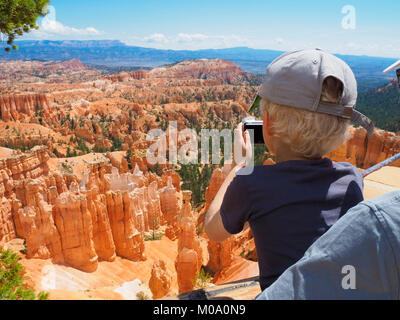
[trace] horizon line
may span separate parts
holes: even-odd
[[[217,48],[195,49],[165,49],[153,47],[148,47],[133,45],[128,44],[122,40],[116,39],[89,39],[85,40],[67,39],[62,40],[38,39],[28,39],[24,40],[15,40],[14,43],[25,42],[45,42],[43,41],[50,42],[102,42],[106,41],[111,42],[118,42],[127,47],[149,49],[163,51],[177,51],[175,52],[183,51],[189,51],[193,52],[213,50],[219,50],[242,49],[246,49],[258,51],[269,51],[282,53],[289,52],[295,50],[281,50],[265,48],[254,48],[246,46],[239,46],[223,48]],[[397,57],[389,57],[377,56],[365,54],[351,54],[335,53],[331,53],[334,55],[346,56],[365,57],[377,58],[390,59],[395,59],[393,60],[400,59]]]

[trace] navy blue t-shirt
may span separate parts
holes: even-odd
[[[268,287],[289,267],[298,261],[315,240],[322,236],[343,214],[363,200],[363,182],[361,174],[358,169],[348,163],[337,163],[326,159],[305,161],[297,160],[284,162],[271,166],[256,166],[252,174],[248,175],[237,174],[227,189],[220,211],[225,229],[232,234],[236,234],[242,231],[245,223],[249,222],[254,238],[257,251],[260,274],[260,282],[262,290]]]

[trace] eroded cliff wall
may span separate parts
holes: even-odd
[[[350,128],[349,133],[349,139],[341,146],[336,150],[328,155],[333,161],[346,161],[351,163],[359,168],[364,169],[368,168],[396,154],[400,153],[400,136],[394,133],[378,129],[368,138],[367,135],[366,130],[362,128]],[[390,165],[400,167],[400,160]]]
[[[73,176],[50,171],[48,164],[48,150],[44,147],[37,147],[25,154],[21,153],[0,162],[0,242],[5,243],[17,237],[26,239],[27,258],[51,259],[56,263],[63,263],[86,272],[94,272],[98,266],[98,261],[113,261],[117,255],[135,261],[142,261],[146,259],[144,251],[144,237],[145,233],[159,228],[161,224],[170,221],[169,234],[175,237],[180,233],[177,218],[180,208],[178,202],[178,194],[173,186],[171,176],[162,178],[149,173],[134,172],[121,174],[106,161],[90,164],[84,173],[80,182]]]

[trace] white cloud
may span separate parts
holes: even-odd
[[[67,26],[60,22],[56,20],[56,9],[52,6],[48,6],[48,14],[44,17],[39,25],[39,29],[33,31],[24,38],[29,39],[37,39],[35,38],[52,40],[55,39],[68,39],[70,40],[90,37],[90,38],[103,35],[104,33],[100,31],[93,27],[88,27],[81,29]]]
[[[155,33],[151,35],[143,38],[144,42],[155,43],[168,43],[169,41],[165,35],[161,33]]]
[[[55,20],[52,20],[46,17],[42,20],[42,22],[39,31],[46,33],[57,34],[66,36],[67,35],[99,35],[102,33],[96,29],[92,27],[88,27],[84,29],[79,29],[63,25],[62,23]]]
[[[125,39],[125,42],[130,45],[146,46],[150,46],[161,49],[187,49],[191,50],[217,48],[224,48],[247,45],[247,41],[236,35],[210,35],[199,33],[178,33],[177,35],[167,36],[162,33],[155,33],[148,36],[142,37],[132,36],[128,39]]]
[[[188,42],[199,41],[203,41],[209,39],[210,37],[206,35],[202,34],[193,34],[179,33],[175,40],[178,42]]]

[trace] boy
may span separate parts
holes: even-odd
[[[289,267],[299,260],[311,244],[321,236],[346,212],[363,200],[363,183],[361,175],[357,168],[347,163],[335,163],[323,156],[338,147],[345,141],[347,129],[351,120],[365,127],[370,135],[374,128],[370,120],[353,109],[357,98],[357,84],[353,73],[346,63],[334,56],[317,49],[292,52],[285,54],[273,61],[267,69],[267,76],[251,109],[260,105],[263,122],[263,133],[266,146],[275,157],[277,165],[255,167],[251,174],[243,175],[242,165],[237,165],[226,178],[210,207],[205,218],[205,228],[209,238],[215,241],[222,241],[232,235],[241,232],[248,221],[254,236],[260,272],[260,283],[262,290],[266,289]],[[245,132],[245,139],[239,134],[243,148],[247,152],[251,152],[249,133]],[[243,129],[239,124],[238,131]]]

